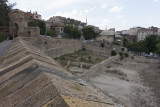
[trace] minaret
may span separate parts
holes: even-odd
[[[107,30],[107,25],[105,28],[106,32]]]
[[[86,17],[86,27],[87,25],[87,15]]]

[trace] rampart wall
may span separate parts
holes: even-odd
[[[48,38],[44,38],[40,37],[42,38],[20,38],[24,40],[25,40],[30,44],[34,46],[40,50],[45,53],[49,56],[53,58],[58,57],[62,55],[74,52],[80,49],[82,49],[82,42],[80,40],[64,39]]]

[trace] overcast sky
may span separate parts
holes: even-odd
[[[30,10],[34,11],[38,11],[38,13],[42,15],[42,18],[46,20],[53,16],[63,16],[68,18],[72,18],[85,22],[87,17],[89,26],[90,25],[94,25],[100,27],[101,29],[112,28],[116,28],[116,30],[123,30],[128,29],[131,27],[137,26],[146,27],[155,26],[160,27],[160,0],[9,0],[10,4],[15,2],[18,4],[13,8],[17,8],[20,9],[24,11],[30,11]]]

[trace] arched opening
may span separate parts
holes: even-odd
[[[15,37],[13,38],[18,37],[18,31],[19,29],[18,24],[14,23],[13,26],[13,37]]]

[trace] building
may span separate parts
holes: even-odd
[[[58,18],[53,16],[54,17],[52,17],[48,20],[46,22],[46,28],[50,30],[53,30],[55,32],[55,36],[58,37],[59,35],[63,36],[64,34],[64,23],[62,22],[63,21]]]
[[[12,37],[12,38],[19,37],[38,37],[40,34],[40,28],[38,27],[28,27],[27,14],[23,11],[16,9],[14,10],[12,10],[9,14],[10,21],[9,22],[9,32]]]
[[[128,33],[129,35],[128,30],[122,30],[121,33],[123,35],[128,35]]]
[[[138,31],[142,28],[140,27],[133,27],[135,28],[131,28],[128,30],[128,34],[131,35],[138,35]]]
[[[121,35],[122,32],[120,31],[116,31],[115,34],[115,40],[121,42],[123,42],[123,37]]]
[[[96,39],[102,41],[104,40],[111,43],[115,40],[115,28],[111,28],[113,29],[106,30],[101,32],[100,34],[101,36]]]
[[[37,13],[37,11],[32,13],[31,10],[30,12],[26,12],[27,16],[27,18],[32,20],[33,19],[38,20],[42,20],[42,16],[41,15]]]
[[[156,35],[160,36],[160,28],[158,28],[158,31]]]
[[[54,23],[49,26],[52,28],[49,28],[55,32],[55,35],[57,38],[60,34],[61,38],[64,34],[64,24],[62,23]]]
[[[143,40],[148,36],[154,34],[155,34],[154,30],[149,28],[150,29],[146,28],[143,28],[138,31],[138,36],[137,41],[139,41]]]

